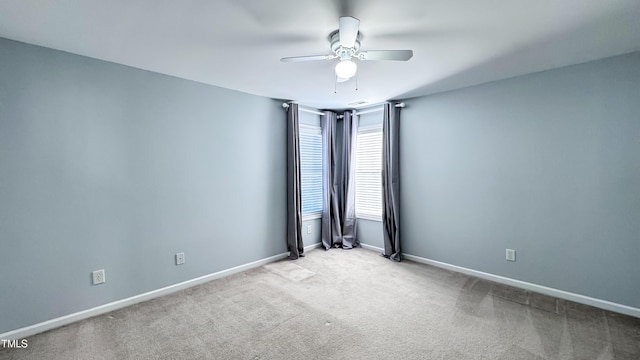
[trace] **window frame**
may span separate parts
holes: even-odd
[[[379,124],[367,125],[358,127],[356,137],[356,159],[355,164],[356,168],[355,172],[356,180],[355,179],[356,186],[355,193],[356,215],[356,219],[362,219],[381,222],[383,209],[382,198],[382,155],[383,139],[382,137],[383,127],[381,123]],[[380,144],[379,142],[380,150],[379,154],[380,160],[379,180],[380,182],[380,207],[378,212],[374,214],[372,211],[366,211],[362,212],[362,209],[358,207],[358,190],[359,186],[358,175],[358,160],[360,153],[360,135],[366,134],[370,134],[372,133],[379,133],[380,139]]]
[[[322,216],[324,196],[324,183],[323,179],[324,175],[323,162],[323,153],[322,130],[321,126],[308,124],[299,124],[300,163],[301,189],[301,205],[302,219],[303,221],[321,218]],[[302,135],[308,135],[320,136],[320,153],[316,155],[319,156],[320,167],[320,185],[321,189],[320,194],[320,209],[312,212],[304,213],[303,178],[304,177],[303,170],[303,162]]]

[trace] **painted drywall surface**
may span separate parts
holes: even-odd
[[[286,121],[280,102],[21,43],[0,39],[0,249],[0,333],[5,332],[286,252]],[[106,269],[106,284],[90,286],[90,271]],[[174,254],[185,251],[186,265],[174,266]]]
[[[302,224],[303,242],[304,246],[307,246],[320,243],[321,241],[321,218],[317,218],[315,219],[303,220]]]
[[[301,111],[300,109],[299,114],[299,123],[301,124],[320,127],[321,125],[321,116],[307,111]],[[313,111],[318,111],[314,109],[313,109],[309,109]]]
[[[640,163],[640,52],[515,78],[437,95],[407,100],[401,116],[401,235],[403,252],[418,256],[635,307],[640,307]],[[505,247],[517,250],[517,262],[505,262]]]
[[[382,126],[383,120],[383,111],[378,111],[370,112],[368,113],[359,115],[359,127],[364,127],[377,125]],[[380,108],[381,110],[381,106],[375,106],[376,109]]]
[[[382,248],[384,247],[384,243],[382,223],[381,221],[377,221],[365,219],[357,219],[357,239],[361,242],[359,243],[377,247]]]

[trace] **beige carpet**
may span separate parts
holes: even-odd
[[[0,349],[0,359],[456,359],[640,359],[640,319],[617,314],[508,287],[409,261],[394,263],[371,251],[362,249],[346,250],[335,249],[330,251],[316,250],[296,261],[285,260],[232,276],[28,338],[27,349]]]

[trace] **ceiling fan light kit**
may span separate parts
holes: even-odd
[[[357,74],[357,65],[352,59],[354,58],[362,61],[375,60],[408,61],[413,55],[413,50],[377,50],[365,51],[358,53],[361,43],[361,35],[359,32],[359,20],[353,17],[341,17],[339,20],[339,29],[332,32],[329,36],[329,40],[331,44],[332,55],[320,55],[282,58],[281,62],[297,62],[308,61],[341,59],[334,68],[337,82],[345,82]]]
[[[355,75],[357,71],[357,64],[349,59],[345,60],[341,60],[335,67],[335,72],[338,78],[345,79],[349,79]]]

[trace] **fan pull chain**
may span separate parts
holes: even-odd
[[[355,91],[358,91],[358,77],[356,74],[355,83]]]
[[[338,93],[337,92],[337,73],[334,78],[335,79],[334,84],[334,94]]]

